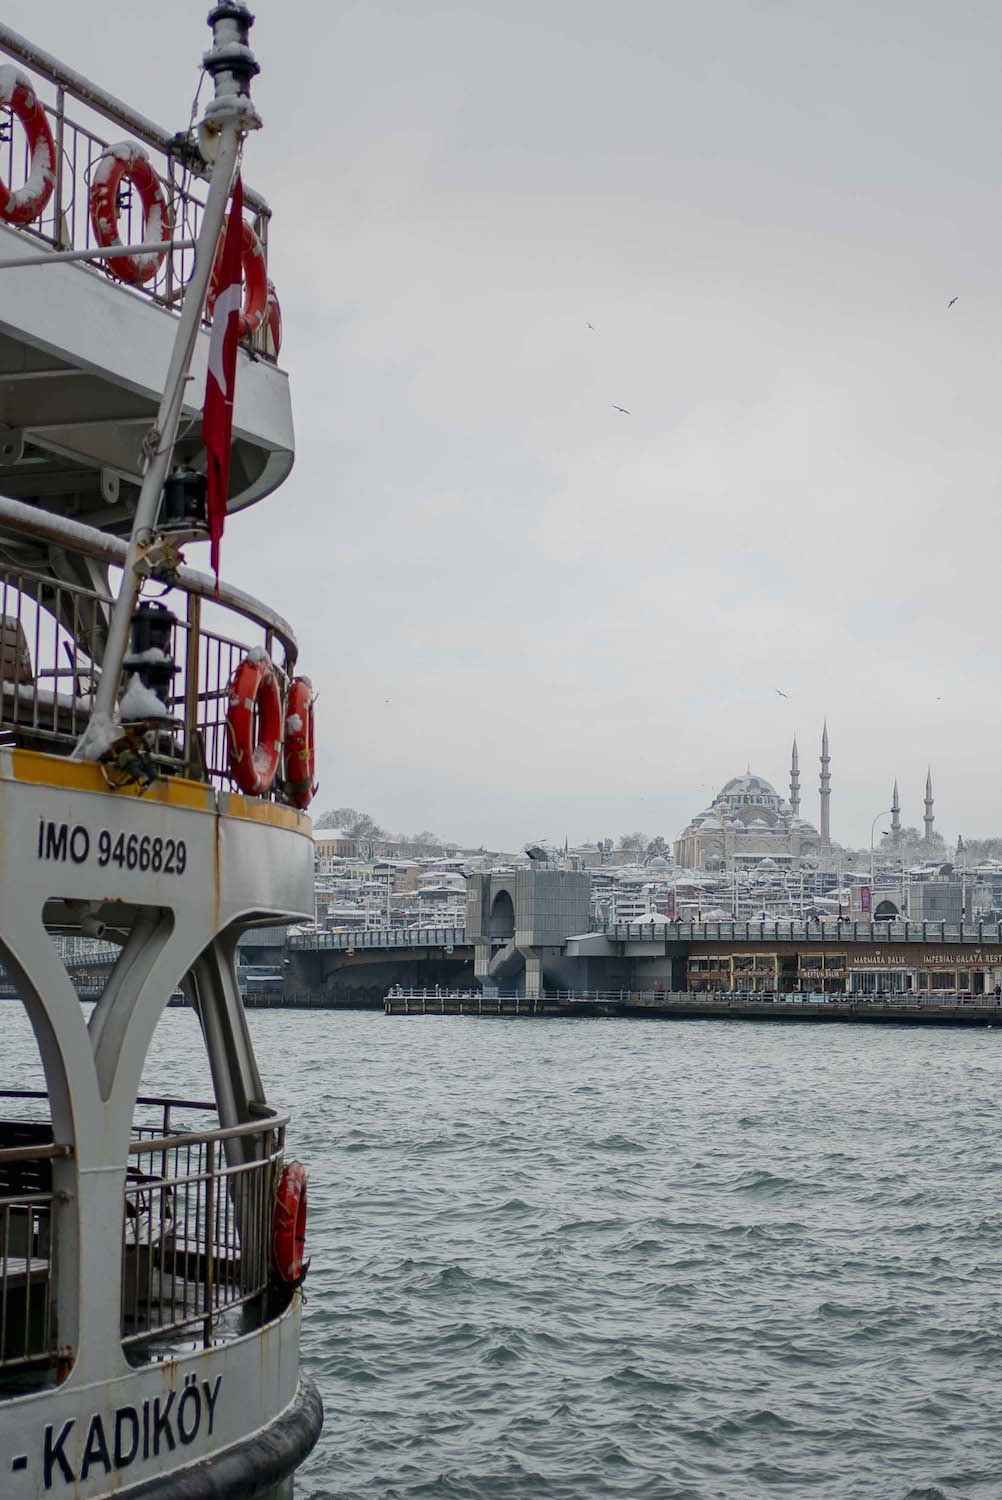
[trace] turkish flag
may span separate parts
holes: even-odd
[[[210,338],[202,434],[207,457],[207,509],[211,543],[210,562],[218,584],[220,540],[223,532],[228,498],[235,375],[242,293],[241,245],[242,239],[242,180],[237,174],[217,277],[219,290],[215,300]]]

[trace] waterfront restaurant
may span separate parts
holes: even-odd
[[[867,996],[913,993],[932,995],[938,992],[977,995],[994,991],[1002,982],[1002,952],[969,948],[956,950],[918,943],[821,945],[817,944],[777,944],[775,949],[758,948],[755,952],[736,951],[722,943],[693,944],[686,959],[686,988],[693,993],[713,992],[844,994]]]

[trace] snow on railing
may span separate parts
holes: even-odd
[[[0,562],[0,743],[55,753],[70,753],[86,729],[93,709],[112,597],[108,589],[80,584],[7,562]],[[150,761],[161,768],[222,786],[229,786],[226,716],[230,681],[244,656],[255,650],[269,653],[281,681],[291,675],[298,651],[294,635],[282,617],[243,592],[223,585],[215,599],[213,579],[182,566],[164,600],[173,613],[170,654],[178,670],[165,707],[164,728],[151,728]],[[119,563],[126,546],[119,539],[17,502],[0,499],[0,517],[5,531],[57,543],[106,563]],[[205,627],[201,614],[205,600],[223,626],[236,615],[240,634]]]

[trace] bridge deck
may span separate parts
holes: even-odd
[[[1002,946],[1002,923],[877,922],[846,921],[794,921],[755,922],[725,921],[650,923],[615,923],[596,926],[588,936],[603,936],[613,942],[684,945],[705,942],[775,943],[779,942],[844,943],[913,943]],[[385,928],[299,935],[289,938],[290,948],[307,951],[350,951],[373,949],[459,948],[473,946],[463,927],[444,928]]]

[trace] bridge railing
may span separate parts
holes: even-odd
[[[941,922],[881,922],[840,919],[829,921],[786,920],[746,921],[728,920],[625,923],[607,923],[597,929],[612,940],[628,942],[668,940],[674,942],[832,942],[965,944],[972,943],[1002,944],[1002,923],[979,922],[956,924]]]
[[[289,938],[289,948],[309,951],[328,950],[350,952],[360,949],[372,949],[465,946],[468,942],[465,928],[447,927],[424,928],[377,928],[338,932],[297,934]]]
[[[901,944],[905,943],[1002,945],[1002,923],[878,922],[845,919],[830,921],[800,921],[791,919],[759,922],[730,920],[623,923],[597,924],[593,931],[615,942],[739,942],[744,943],[781,942]],[[462,927],[403,928],[395,927],[298,935],[289,939],[289,947],[307,950],[323,949],[348,952],[361,949],[374,949],[467,946],[471,941]]]

